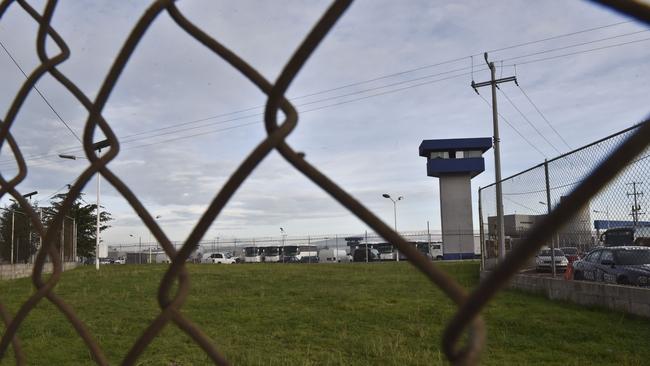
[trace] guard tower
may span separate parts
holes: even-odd
[[[484,171],[484,160],[482,154],[492,147],[492,138],[443,139],[433,140],[423,140],[419,148],[419,155],[427,158],[427,175],[439,178],[440,186],[440,202],[443,248],[443,259],[461,259],[474,257],[474,242],[471,191],[471,179]]]

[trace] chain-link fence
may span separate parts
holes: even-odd
[[[337,253],[353,256],[355,249],[373,248],[380,253],[380,260],[396,260],[399,251],[387,240],[377,233],[371,232],[360,233],[311,235],[303,236],[258,237],[244,238],[218,238],[200,241],[192,255],[193,262],[199,262],[202,256],[211,253],[223,252],[244,260],[246,253],[246,248],[281,248],[297,246],[301,247],[308,246],[315,247],[318,254],[307,262],[326,261],[325,254],[321,255],[321,251],[329,251],[333,250]],[[157,242],[148,240],[143,242],[140,240],[108,244],[108,257],[112,262],[123,263],[119,259],[131,264],[168,263],[170,260]],[[440,230],[424,230],[416,231],[399,232],[400,236],[413,245],[422,253],[433,260],[442,259],[443,253],[442,234]],[[475,256],[480,255],[479,246],[479,232],[474,232],[473,236],[475,240]],[[180,248],[184,242],[171,242],[175,248]],[[400,255],[399,259],[406,259],[405,255]]]
[[[640,129],[642,125],[636,125],[556,158],[549,160],[502,180],[504,237],[506,253],[516,246],[524,243],[531,228],[549,212],[560,204],[575,188],[581,182],[630,136]],[[623,168],[622,172],[608,183],[605,188],[592,197],[577,213],[567,220],[548,243],[548,247],[563,248],[573,253],[574,249],[580,254],[585,253],[596,246],[602,245],[607,238],[605,233],[609,230],[609,236],[620,233],[620,229],[632,229],[650,226],[650,220],[646,219],[649,197],[643,195],[650,187],[650,148],[646,148],[641,154]],[[496,205],[496,183],[480,189],[480,223],[485,262],[487,267],[494,267],[499,256],[497,212]],[[641,235],[633,239],[638,245],[643,239]]]
[[[43,240],[35,259],[32,280],[36,289],[14,314],[10,314],[5,306],[0,302],[0,314],[5,325],[0,344],[0,360],[12,346],[18,364],[24,364],[26,357],[21,347],[18,332],[27,316],[43,300],[51,302],[67,319],[84,342],[93,360],[100,365],[108,365],[104,351],[83,322],[55,289],[62,272],[62,256],[57,245],[66,216],[83,189],[95,174],[99,174],[120,193],[138,214],[172,262],[161,280],[157,298],[161,312],[147,327],[128,351],[122,363],[132,366],[168,323],[173,323],[199,345],[214,363],[227,366],[228,362],[212,341],[181,309],[189,294],[189,276],[185,264],[218,215],[254,169],[274,149],[295,168],[368,225],[371,229],[393,245],[436,286],[440,288],[459,308],[444,332],[442,348],[449,361],[455,364],[476,364],[485,343],[486,331],[480,312],[493,297],[539,248],[553,237],[555,232],[568,223],[611,180],[650,144],[650,122],[628,133],[627,139],[602,161],[591,173],[576,184],[568,178],[566,190],[557,193],[572,191],[557,203],[556,209],[533,224],[526,241],[513,246],[509,256],[469,295],[466,290],[359,202],[308,162],[285,141],[297,125],[299,114],[284,94],[309,57],[349,6],[351,0],[336,0],[324,13],[289,60],[274,83],[267,80],[253,67],[186,18],[171,0],[154,2],[140,18],[116,56],[95,99],[88,96],[57,67],[71,56],[71,50],[50,23],[58,2],[49,0],[41,14],[27,2],[6,0],[0,3],[0,20],[9,7],[15,6],[35,21],[39,30],[36,45],[40,63],[29,75],[17,93],[0,124],[0,146],[10,150],[18,168],[16,175],[11,177],[0,176],[0,197],[9,194],[15,199]],[[162,12],[167,14],[181,29],[232,66],[268,96],[264,117],[267,135],[242,162],[214,198],[193,230],[180,248],[174,246],[135,194],[111,169],[110,162],[120,153],[120,142],[102,112],[126,65],[146,31]],[[90,163],[71,187],[57,214],[45,226],[40,222],[38,214],[16,188],[26,178],[28,171],[23,154],[12,134],[17,115],[37,82],[45,75],[52,77],[89,112],[83,135],[84,152]],[[618,2],[604,0],[598,1],[650,24],[650,6],[632,1]],[[43,278],[43,268],[48,257],[52,261],[53,271],[51,276]],[[96,144],[93,137],[103,134],[107,140]],[[567,158],[566,169],[581,163]],[[283,121],[277,121],[278,115],[286,116]],[[586,173],[590,167],[580,170]],[[103,147],[101,155],[96,152]]]

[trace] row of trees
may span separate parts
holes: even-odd
[[[12,254],[14,263],[26,263],[38,251],[41,241],[40,235],[36,231],[24,209],[13,201],[10,206],[5,206],[0,214],[0,261],[7,263],[12,262]],[[88,204],[84,200],[82,195],[74,203],[65,220],[62,228],[57,228],[56,245],[60,250],[62,245],[67,248],[72,248],[71,244],[76,230],[76,243],[77,257],[94,257],[96,240],[96,204]],[[35,201],[32,205],[32,209],[42,217],[43,226],[47,229],[52,221],[54,215],[59,211],[66,194],[58,194],[52,199],[47,207],[41,206]],[[111,214],[102,207],[102,211],[100,215],[100,232],[111,227],[107,224],[112,220]],[[76,260],[70,254],[71,259]]]

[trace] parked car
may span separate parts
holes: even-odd
[[[545,248],[540,251],[537,255],[535,259],[537,272],[548,271],[552,271],[552,262],[551,249]],[[555,265],[556,271],[565,271],[567,267],[569,262],[564,253],[561,249],[555,249],[554,255],[555,257]]]
[[[114,263],[112,262],[114,261],[110,258],[100,258],[99,261],[100,265],[105,265]]]
[[[565,255],[569,263],[572,263],[577,260],[580,259],[580,256],[578,248],[574,247],[564,247],[560,248]]]
[[[626,246],[619,247],[607,247],[594,249],[586,255],[584,259],[576,261],[573,265],[574,269],[574,280],[585,280],[626,285],[650,286],[650,247]]]
[[[201,261],[203,263],[226,264],[232,264],[236,262],[234,258],[228,253],[224,253],[219,252],[215,253],[205,253]]]
[[[358,248],[354,251],[353,258],[353,262],[364,262],[368,261],[369,262],[380,261],[380,254],[378,250],[369,247],[367,248],[360,247],[362,248]]]
[[[126,262],[125,258],[124,257],[120,257],[118,258],[114,260],[113,259],[113,264],[125,264]]]

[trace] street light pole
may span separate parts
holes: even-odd
[[[100,206],[100,186],[101,176],[98,172],[97,177],[96,202],[96,258],[95,262],[96,266],[96,270],[99,270],[100,240],[100,213],[101,215]],[[101,149],[100,152],[101,154]]]
[[[385,198],[389,199],[392,201],[394,208],[394,230],[397,234],[397,224],[396,215],[397,217],[396,208],[396,203],[404,198],[403,196],[399,196],[395,201],[389,194],[384,193],[382,196]],[[396,247],[396,261],[399,262],[399,252]]]
[[[99,270],[100,264],[99,265],[100,237],[100,216],[101,212],[100,205],[100,185],[101,175],[98,171],[97,175],[96,212],[96,254],[95,258],[96,270]],[[108,139],[106,139],[93,144],[93,150],[98,151],[98,156],[101,157],[101,149],[110,146]],[[74,155],[59,154],[58,156],[63,159],[77,160],[78,157]]]

